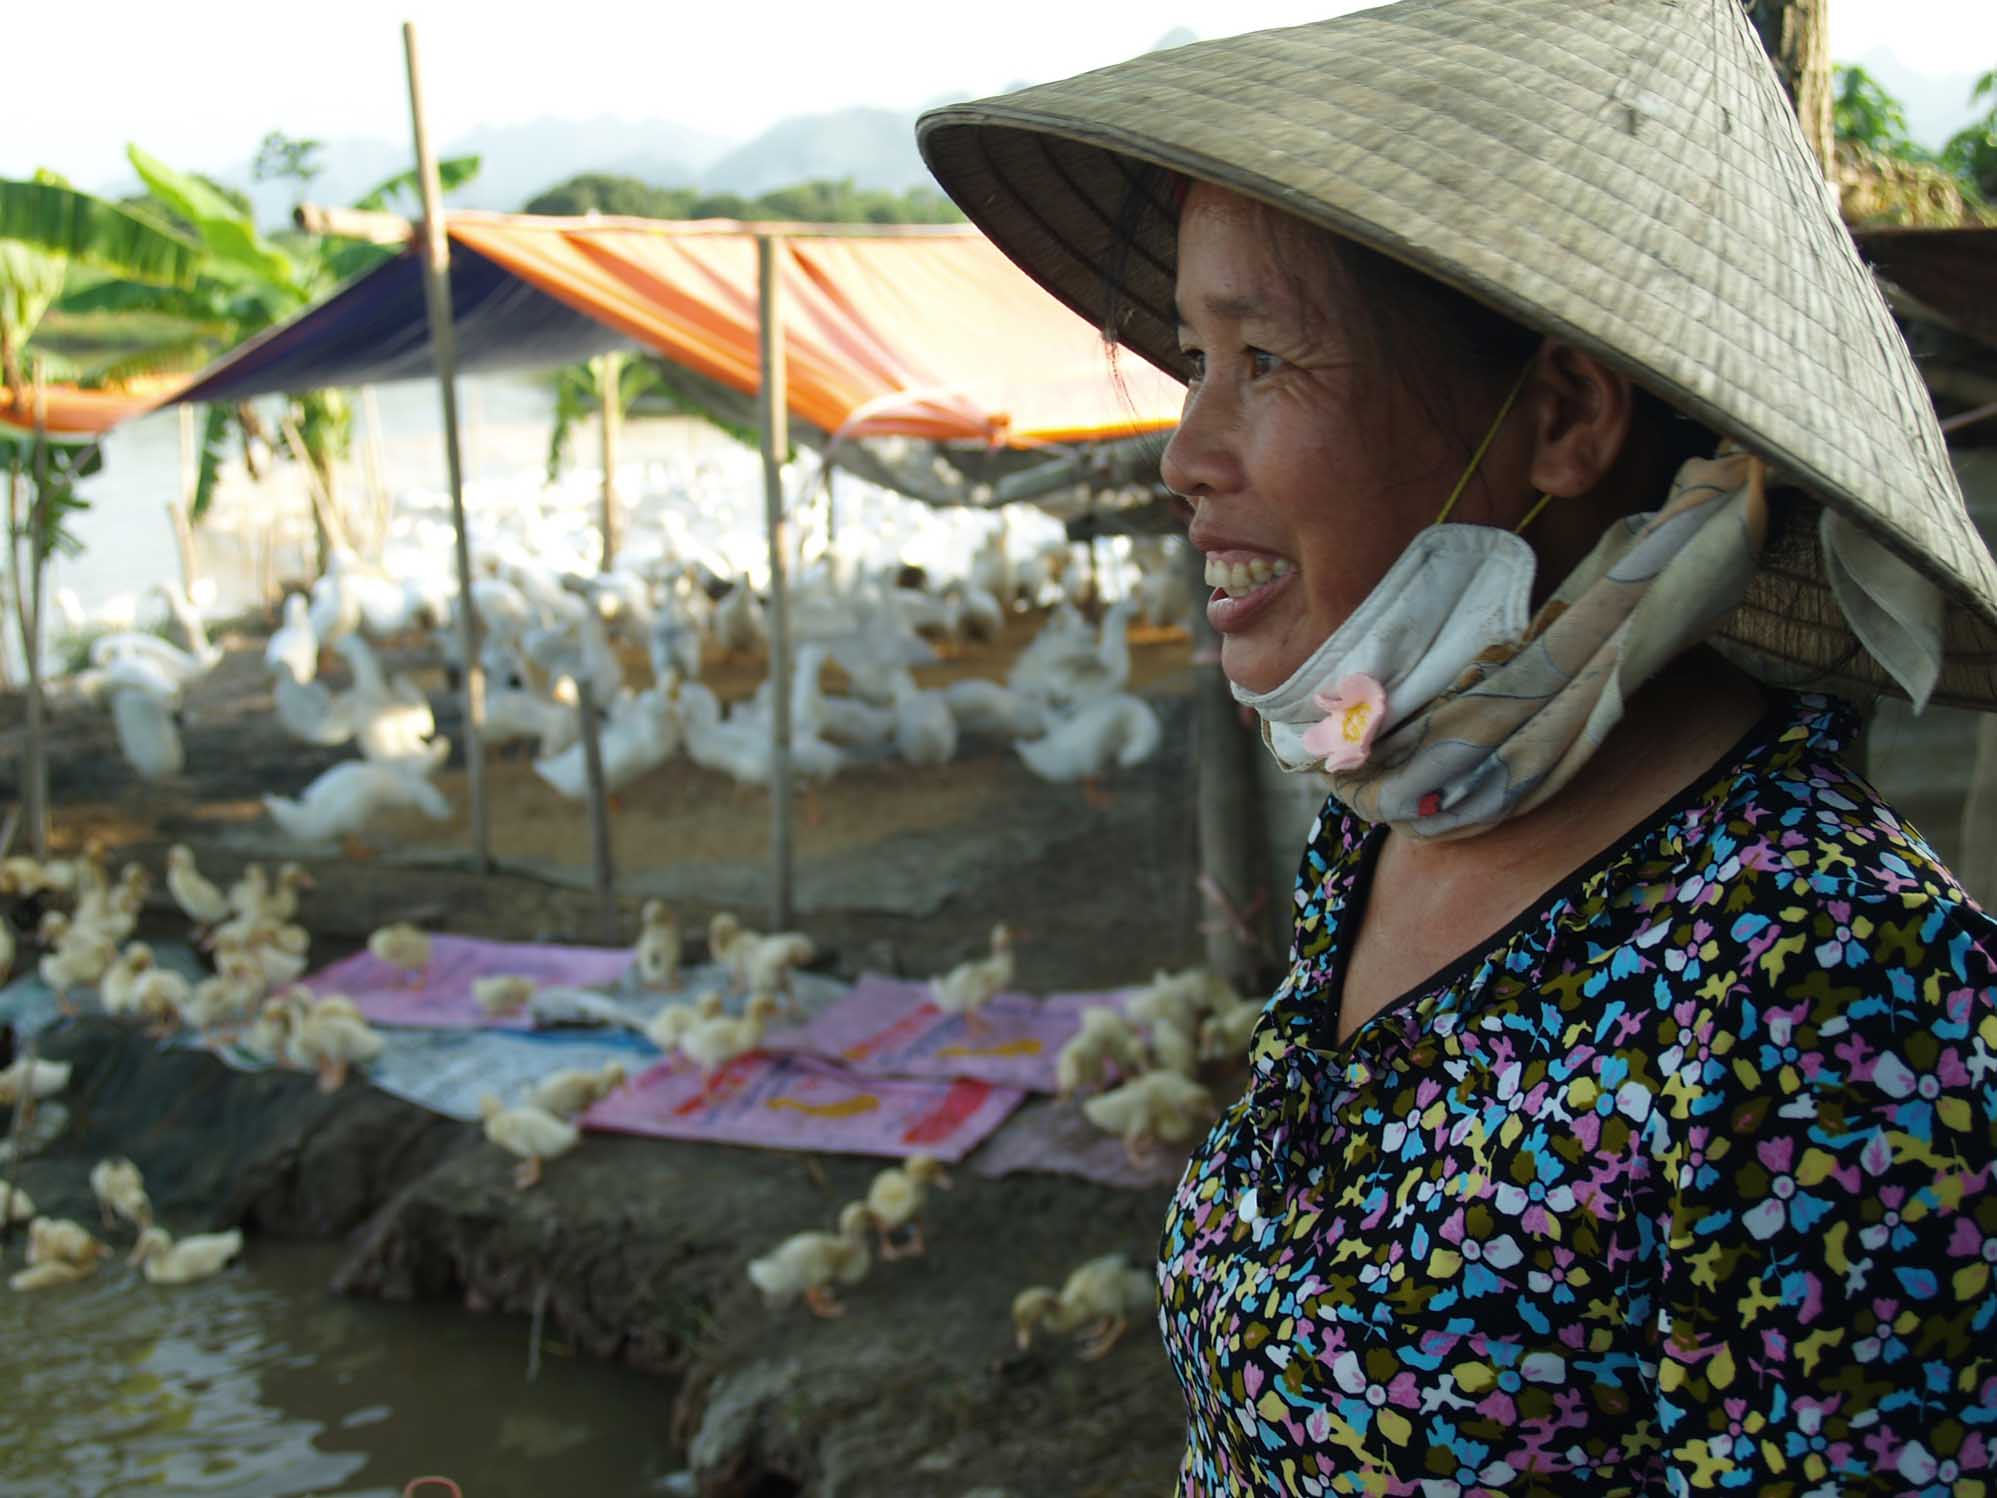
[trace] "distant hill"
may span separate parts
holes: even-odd
[[[856,185],[897,191],[932,182],[915,147],[914,113],[871,108],[853,108],[832,113],[789,117],[709,164],[698,185],[710,189],[754,195],[799,182],[851,178]]]

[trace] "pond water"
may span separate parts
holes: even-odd
[[[454,1479],[466,1496],[669,1493],[674,1466],[665,1438],[672,1386],[544,1343],[536,1380],[527,1382],[529,1324],[519,1319],[473,1316],[454,1306],[393,1306],[332,1296],[323,1289],[340,1253],[337,1246],[252,1241],[242,1262],[215,1279],[185,1287],[156,1287],[114,1260],[81,1285],[30,1294],[0,1293],[0,1493],[59,1498],[148,1493],[268,1498],[310,1494],[397,1495],[411,1479],[437,1473]],[[5,1261],[9,1273],[22,1262],[19,1232]]]

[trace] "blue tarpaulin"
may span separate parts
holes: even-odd
[[[180,402],[232,402],[264,394],[382,383],[435,376],[424,288],[424,266],[421,254],[412,249],[355,278],[325,302],[235,350],[173,398]],[[459,373],[503,372],[565,365],[632,344],[623,335],[538,289],[474,250],[452,245],[450,282]]]

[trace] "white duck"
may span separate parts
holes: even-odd
[[[318,669],[319,639],[312,626],[307,598],[302,593],[292,592],[285,599],[282,624],[268,639],[264,654],[264,665],[274,672],[287,674],[299,683],[310,683],[315,677]]]
[[[679,734],[679,712],[662,687],[628,695],[614,707],[599,733],[599,749],[606,792],[614,793],[667,761],[676,746]],[[535,773],[566,799],[581,800],[589,794],[584,746],[578,741],[554,757],[534,762]]]
[[[185,754],[175,715],[181,687],[166,677],[150,659],[136,655],[117,658],[106,670],[103,683],[121,753],[129,765],[145,780],[156,781],[178,774],[185,766]]]
[[[409,806],[437,821],[448,820],[452,812],[447,798],[412,768],[361,760],[341,762],[320,775],[295,799],[266,795],[261,800],[273,819],[288,837],[305,842],[330,842],[358,832],[375,814]]]
[[[1037,739],[1017,741],[1015,748],[1027,767],[1043,779],[1059,783],[1095,779],[1114,766],[1130,768],[1147,761],[1162,743],[1162,727],[1155,711],[1140,697],[1118,692],[1090,698]]]
[[[894,684],[894,705],[897,717],[895,744],[902,758],[911,765],[929,767],[947,764],[955,757],[958,744],[957,723],[947,702],[941,694],[922,690],[908,673],[902,672]]]
[[[983,678],[967,678],[949,683],[942,690],[944,699],[960,730],[988,734],[1009,739],[1038,737],[1047,730],[1048,710],[1040,698]]]
[[[697,764],[729,775],[742,784],[768,785],[774,771],[770,724],[752,711],[741,711],[724,721],[716,695],[702,683],[686,682],[678,690],[688,756]],[[842,752],[828,741],[793,734],[791,761],[794,772],[806,778],[824,778],[836,774],[845,761]]]
[[[438,765],[449,755],[449,740],[435,736],[435,718],[423,690],[406,674],[389,681],[372,649],[357,632],[339,638],[334,647],[348,662],[354,672],[354,684],[345,695],[345,713],[353,725],[354,736],[365,758],[378,762]]]

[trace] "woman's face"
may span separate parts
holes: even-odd
[[[1364,599],[1418,531],[1434,520],[1463,466],[1463,449],[1418,416],[1398,377],[1367,363],[1325,235],[1287,215],[1214,186],[1195,183],[1186,198],[1179,225],[1176,293],[1180,344],[1191,371],[1182,419],[1162,458],[1163,480],[1192,505],[1190,540],[1206,556],[1209,618],[1222,638],[1222,669],[1244,690],[1265,691],[1282,684]],[[1474,484],[1451,519],[1479,520],[1486,500]],[[1504,457],[1496,448],[1484,461],[1487,470]]]

